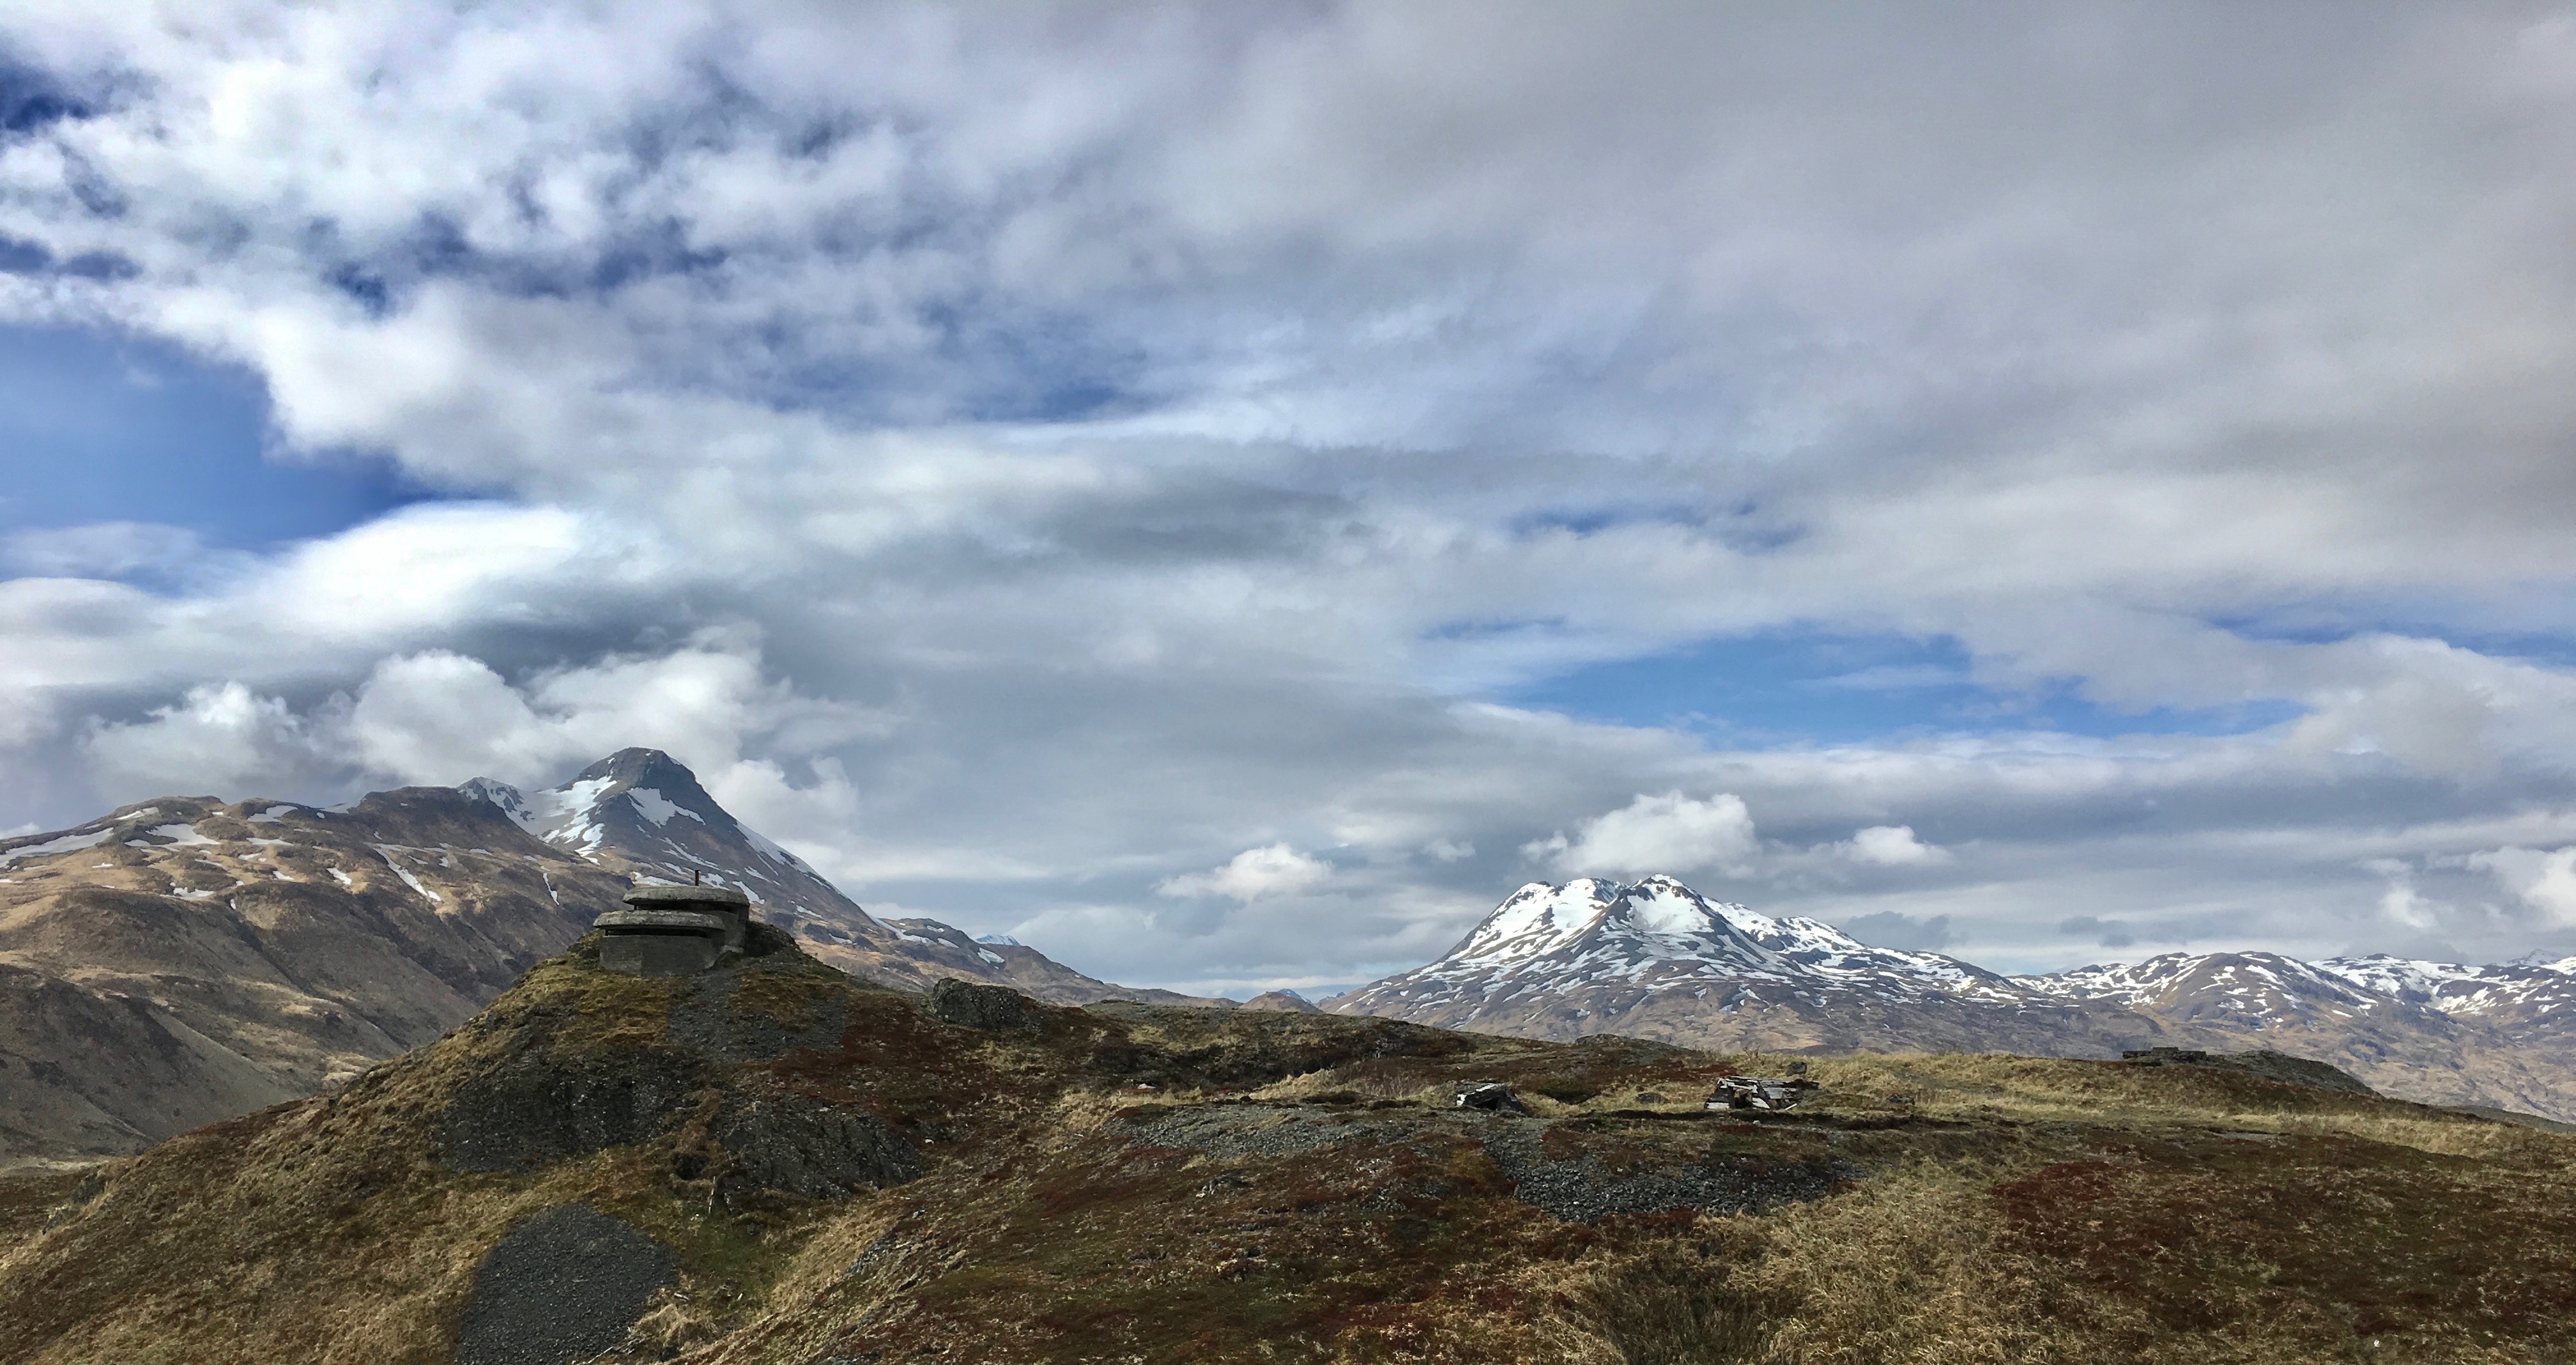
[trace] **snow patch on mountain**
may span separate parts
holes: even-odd
[[[437,892],[424,885],[414,873],[402,866],[388,846],[374,844],[374,848],[405,885],[434,904],[443,902],[444,898]]]
[[[2403,959],[2381,954],[2308,962],[2275,953],[2164,954],[2139,963],[2090,966],[2052,975],[2015,978],[2021,984],[2059,997],[2169,1010],[2186,1006],[2204,1013],[2232,1015],[2257,1026],[2313,1016],[2348,1017],[2417,1008],[2459,1019],[2547,1013],[2576,1005],[2576,974],[2558,966],[2507,964],[2476,966]]]
[[[625,794],[647,820],[658,826],[666,823],[676,815],[706,823],[705,817],[664,797],[657,789],[638,787]]]
[[[537,817],[525,794],[512,785],[488,778],[478,777],[460,785],[458,790],[492,804],[522,829],[534,833],[538,825]],[[273,811],[265,815],[252,818],[256,821],[275,817]]]
[[[22,858],[47,856],[90,848],[106,841],[116,833],[115,826],[86,833],[65,834],[52,839],[23,845],[0,852],[0,866],[6,866]]]

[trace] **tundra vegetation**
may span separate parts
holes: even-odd
[[[1817,1087],[1795,1111],[1752,1118],[1702,1107],[1717,1078],[1783,1072],[1791,1060],[1599,1036],[1570,1044],[1474,1035],[1374,1018],[1134,1004],[1044,1005],[987,985],[919,995],[854,980],[764,929],[755,957],[695,978],[630,978],[599,970],[595,937],[539,965],[468,1024],[331,1090],[180,1135],[134,1157],[0,1181],[0,1362],[299,1362],[405,1365],[529,1358],[723,1362],[1678,1361],[2564,1361],[2576,1352],[2576,1135],[2226,1069],[1976,1055],[1802,1057]],[[596,1247],[599,1276],[546,1275],[546,1247]],[[1480,1081],[1511,1085],[1519,1106],[1463,1110],[1454,1096]]]

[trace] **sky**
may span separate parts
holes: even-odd
[[[2562,5],[880,4],[10,6],[0,12],[0,790],[0,830],[51,830],[162,793],[319,800],[478,776],[544,786],[625,745],[658,746],[869,907],[1017,937],[1095,976],[1202,991],[1325,990],[1420,964],[1524,882],[1673,873],[1713,897],[2025,972],[2179,951],[2388,952],[2482,963],[2576,943],[2576,16]]]

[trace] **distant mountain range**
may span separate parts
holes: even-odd
[[[633,884],[702,879],[742,889],[817,956],[858,975],[919,991],[948,976],[1007,985],[1058,1005],[1116,999],[1235,1008],[1234,1002],[1123,987],[1086,976],[1002,935],[979,939],[934,919],[875,919],[812,868],[724,811],[687,768],[655,749],[627,749],[551,789],[527,792],[483,778],[452,788],[400,788],[327,810],[280,801],[160,797],[68,830],[0,841],[0,1164],[129,1153],[171,1134],[329,1086],[457,1026],[539,959],[564,949]],[[1548,1040],[1614,1033],[1705,1048],[1815,1051],[1991,1051],[2098,1057],[2141,1046],[2270,1047],[2346,1067],[2389,1095],[2446,1104],[2502,1107],[2576,1122],[2576,960],[2472,968],[2371,956],[2309,963],[2269,954],[2166,955],[2140,964],[2010,978],[1940,954],[1874,948],[1816,920],[1768,917],[1709,901],[1670,876],[1627,885],[1591,880],[1521,887],[1442,959],[1334,998],[1325,1009]],[[1243,1008],[1305,1012],[1317,1006],[1276,991]]]
[[[1327,1010],[1551,1040],[1612,1033],[1705,1048],[1815,1051],[1994,1051],[2084,1057],[2158,1045],[2216,1048],[2266,1047],[2342,1065],[2388,1095],[2442,1104],[2498,1107],[2576,1121],[2576,960],[2469,967],[2372,956],[2311,963],[2268,953],[2171,954],[2128,966],[2098,966],[2047,976],[2003,976],[1941,954],[1878,949],[1816,920],[1762,916],[1742,906],[1711,902],[1671,876],[1624,884],[1589,879],[1522,886],[1441,959],[1325,1001]]]
[[[67,830],[0,841],[0,1163],[108,1155],[333,1084],[462,1023],[539,959],[562,951],[634,883],[705,879],[749,891],[763,916],[799,934],[815,954],[859,975],[918,991],[946,976],[1001,983],[1059,1004],[1119,998],[1171,1003],[1230,1004],[1100,982],[1018,944],[985,944],[937,920],[875,920],[807,865],[727,814],[685,767],[654,749],[626,749],[557,788],[528,793],[482,778],[458,788],[399,788],[328,810],[282,801],[156,798]]]

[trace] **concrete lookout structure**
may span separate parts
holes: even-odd
[[[604,912],[592,926],[605,934],[600,947],[600,965],[610,972],[643,976],[674,976],[698,973],[743,955],[749,928],[750,901],[745,892],[731,888],[697,885],[655,885],[633,888],[622,898],[629,908]]]

